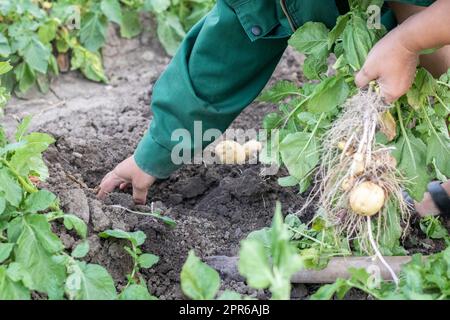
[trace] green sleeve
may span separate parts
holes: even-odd
[[[211,12],[190,31],[168,67],[156,83],[153,91],[152,108],[154,116],[149,129],[139,144],[134,155],[137,165],[146,172],[158,178],[166,178],[179,167],[171,161],[171,150],[179,142],[170,140],[173,130],[184,128],[191,133],[192,151],[204,148],[207,143],[193,141],[194,121],[201,121],[203,132],[208,129],[215,128],[223,132],[241,111],[255,99],[269,79],[287,45],[287,37],[268,37],[252,38],[248,30],[244,30],[243,25],[236,14],[236,10],[232,8],[223,0],[218,0],[217,4]]]

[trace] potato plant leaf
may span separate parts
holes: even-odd
[[[184,294],[191,299],[200,300],[209,300],[214,299],[220,287],[220,277],[216,270],[215,270],[204,263],[195,255],[194,251],[190,251],[187,259],[183,267],[180,275],[181,283],[181,288]]]

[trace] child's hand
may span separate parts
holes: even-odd
[[[402,41],[402,34],[400,30],[394,29],[383,38],[373,47],[368,56],[362,69],[358,72],[355,78],[355,82],[358,87],[364,87],[371,81],[375,79],[380,87],[380,92],[386,103],[390,103],[396,100],[407,92],[411,85],[415,77],[416,67],[418,63],[419,54],[407,48]]]
[[[135,162],[134,157],[132,156],[122,162],[112,171],[107,174],[103,179],[99,187],[97,197],[102,200],[117,187],[123,190],[129,185],[131,184],[133,191],[133,198],[136,204],[145,204],[147,199],[148,188],[156,181],[156,178],[146,173],[139,168]]]

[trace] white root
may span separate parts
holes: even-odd
[[[372,91],[367,92],[361,91],[345,103],[342,114],[333,124],[324,136],[321,144],[321,162],[316,172],[314,188],[299,213],[305,212],[314,201],[318,204],[321,216],[329,226],[333,228],[337,239],[344,237],[349,241],[357,240],[360,250],[370,255],[372,245],[367,232],[365,216],[358,215],[349,204],[350,196],[352,189],[365,182],[371,182],[383,189],[386,198],[383,206],[379,212],[374,216],[379,226],[376,231],[375,239],[380,239],[380,234],[389,230],[388,207],[388,202],[397,207],[404,232],[408,229],[410,213],[402,195],[403,186],[407,182],[401,175],[396,167],[396,162],[392,160],[391,148],[378,144],[375,139],[376,132],[381,126],[379,115],[387,110],[390,106],[385,105],[377,94]]]
[[[397,276],[393,270],[390,266],[386,261],[383,256],[379,250],[377,245],[373,237],[371,223],[371,217],[369,216],[368,215],[367,220],[368,235],[372,247],[375,252],[375,254],[385,267],[386,267],[390,274],[393,280],[397,287],[399,284],[399,280]]]

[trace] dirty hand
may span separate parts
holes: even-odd
[[[146,204],[148,189],[156,180],[156,178],[146,173],[139,168],[136,163],[133,155],[116,166],[116,168],[107,174],[103,179],[99,187],[97,197],[102,200],[117,187],[118,187],[122,190],[131,185],[133,189],[133,198],[136,204]]]
[[[380,88],[380,93],[386,103],[391,103],[399,98],[407,92],[411,85],[414,79],[419,56],[418,52],[409,49],[402,39],[403,33],[398,29],[394,29],[378,42],[369,53],[364,65],[355,78],[355,82],[358,87],[365,87],[371,80],[376,80]]]

